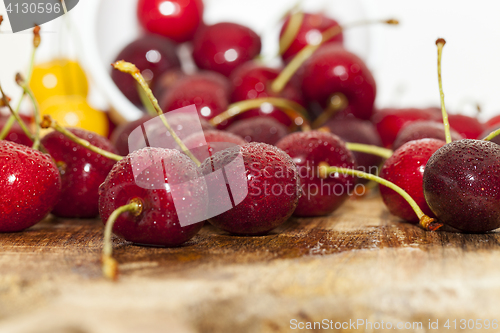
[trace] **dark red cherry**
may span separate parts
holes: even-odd
[[[12,125],[12,126],[9,132],[5,138],[5,140],[17,143],[26,146],[30,147],[34,144],[33,143],[29,137],[25,134],[20,125],[16,122]],[[2,130],[9,117],[4,116],[0,116],[0,131]],[[24,118],[25,123],[29,124],[30,119],[28,118],[29,119]]]
[[[494,131],[495,131],[500,128],[500,124],[496,124],[498,125],[494,125],[486,129],[482,134],[478,136],[478,139],[483,139],[487,137],[488,135]],[[500,135],[498,135],[489,141],[496,143],[500,145]]]
[[[187,75],[179,68],[175,68],[167,71],[160,76],[156,82],[153,91],[155,97],[160,101],[162,100],[170,88],[174,87],[180,78],[181,79]]]
[[[93,152],[75,143],[59,132],[53,131],[42,138],[41,142],[57,164],[60,171],[62,183],[61,192],[61,196],[57,204],[52,211],[53,214],[60,217],[75,218],[92,218],[98,216],[98,191],[99,187],[104,181],[115,163],[115,161]],[[117,152],[109,140],[94,133],[80,129],[69,129],[69,131],[78,137],[88,141],[92,145],[110,152],[115,153]]]
[[[423,120],[410,123],[401,130],[397,136],[392,146],[395,151],[397,149],[407,142],[426,138],[431,138],[446,141],[445,133],[443,124],[435,121],[428,121]],[[463,139],[462,135],[461,135],[455,130],[450,128],[450,132],[452,140],[454,141]]]
[[[291,100],[304,106],[304,103],[299,84],[294,80],[290,81],[280,93],[274,93],[271,88],[272,81],[278,77],[281,70],[263,66],[254,61],[250,61],[239,67],[233,72],[230,78],[233,88],[230,101],[235,102],[252,99],[270,97],[279,97]],[[265,104],[259,108],[245,112],[237,116],[236,119],[245,119],[257,116],[268,116],[274,118],[286,126],[289,126],[293,123],[289,116],[288,116],[277,108],[269,104]]]
[[[314,14],[308,13],[304,13],[303,20],[301,25],[294,40],[282,55],[282,59],[286,62],[288,62],[300,51],[306,46],[310,44],[316,44],[320,42],[322,38],[321,34],[325,31],[336,26],[339,26],[338,22],[320,13]],[[342,44],[343,40],[343,34],[340,33],[324,43],[337,43]],[[280,37],[281,38],[288,27],[290,16],[288,16],[285,21],[281,30]]]
[[[129,144],[128,139],[131,132],[135,129],[140,126],[144,123],[153,118],[153,116],[146,115],[136,120],[120,125],[115,129],[111,135],[110,139],[117,151],[119,155],[125,156],[129,154]]]
[[[371,72],[362,60],[354,54],[346,50],[342,46],[335,44],[328,44],[317,50],[303,66],[302,76],[302,85],[303,95],[306,100],[311,103],[318,103],[324,110],[329,105],[333,94],[338,93],[342,93],[347,98],[348,104],[346,111],[361,119],[368,119],[372,116],[374,103],[376,94],[376,84]]]
[[[297,208],[293,214],[297,216],[318,216],[327,215],[331,213],[341,206],[347,199],[354,189],[356,182],[355,177],[344,175],[332,175],[325,179],[320,178],[317,170],[320,163],[325,162],[330,166],[334,166],[353,169],[356,168],[354,156],[345,146],[344,142],[337,136],[331,133],[318,131],[310,131],[293,133],[285,137],[277,143],[277,147],[284,150],[292,159],[298,168],[302,191],[302,195],[299,201]]]
[[[185,139],[184,143],[200,161],[203,161],[217,152],[237,145],[243,145],[247,143],[244,139],[239,136],[229,132],[217,130],[209,130],[201,132],[195,133]]]
[[[152,33],[158,34],[171,39],[179,43],[185,42],[192,39],[196,31],[203,23],[203,14],[204,8],[202,0],[139,0],[137,6],[137,13],[139,21],[143,28]]]
[[[425,214],[431,217],[435,217],[425,200],[422,185],[424,172],[428,161],[433,154],[439,149],[446,144],[445,141],[434,139],[420,139],[403,144],[399,149],[395,150],[393,155],[388,159],[385,162],[380,173],[381,177],[397,185],[407,192],[415,201]],[[411,207],[399,194],[385,186],[380,186],[380,192],[383,200],[388,209],[392,214],[410,222],[418,223],[419,219]]]
[[[500,146],[488,141],[464,139],[447,144],[437,151],[429,160],[425,168],[423,180],[423,187],[426,201],[440,222],[466,232],[486,232],[500,227],[500,167]]]
[[[156,81],[163,73],[172,68],[176,68],[180,67],[180,62],[177,56],[175,45],[169,40],[160,36],[152,35],[145,35],[127,45],[117,56],[115,61],[122,60],[135,64],[141,72],[145,79],[150,85],[154,86]],[[142,104],[140,97],[137,91],[137,83],[131,75],[116,70],[112,70],[111,76],[116,85],[129,100],[137,106]]]
[[[381,140],[375,127],[371,122],[358,119],[353,117],[341,119],[333,119],[327,122],[325,126],[332,133],[338,136],[346,142],[359,143],[377,146],[382,146]],[[369,173],[376,174],[379,167],[382,162],[382,158],[376,155],[358,152],[353,152],[356,162],[358,170]],[[359,179],[359,182],[364,183],[368,182],[366,179]]]
[[[193,59],[199,68],[218,72],[228,77],[234,69],[246,62],[253,59],[260,54],[261,48],[261,41],[259,36],[249,28],[235,23],[225,22],[207,26],[197,32],[193,41]]]
[[[32,226],[44,218],[58,202],[61,189],[61,179],[57,168],[50,156],[39,152],[23,145],[1,140],[0,147],[0,232],[17,232]]]
[[[376,111],[372,117],[372,121],[375,125],[385,147],[391,147],[398,134],[401,129],[410,123],[419,120],[433,120],[437,122],[441,122],[441,114],[440,110],[433,108],[420,109],[414,108],[394,109],[396,108],[387,108]]]
[[[201,177],[200,171],[196,166],[187,156],[176,150],[157,148],[146,148],[133,152],[120,161],[116,163],[112,170],[100,188],[99,209],[100,215],[105,224],[114,210],[135,200],[140,200],[142,207],[142,212],[137,216],[128,212],[120,215],[114,225],[113,232],[128,241],[139,244],[170,247],[180,245],[193,237],[203,227],[203,222],[182,226],[176,208],[172,192],[173,185],[181,184]],[[191,206],[193,214],[203,212],[206,208],[207,201],[203,197],[206,191],[201,187],[190,186],[183,189],[184,201]]]
[[[231,133],[236,134],[244,138],[248,142],[257,142],[275,145],[278,141],[289,133],[288,128],[284,125],[271,117],[263,116],[257,116],[255,117],[238,121],[229,126],[226,130]]]
[[[450,127],[459,133],[465,138],[470,139],[478,139],[485,129],[485,125],[478,120],[477,118],[464,115],[455,114],[451,114],[448,116]]]
[[[208,120],[227,110],[229,103],[230,86],[228,80],[219,74],[207,72],[202,72],[196,74],[190,75],[180,79],[166,94],[160,103],[162,108],[165,112],[178,109],[190,105],[195,104],[199,114],[203,119]],[[223,128],[228,125],[231,121],[226,121],[219,127]]]
[[[300,185],[296,166],[288,155],[281,150],[273,146],[261,143],[250,143],[243,146],[230,148],[219,152],[205,161],[201,167],[205,175],[220,173],[221,181],[228,180],[227,191],[218,191],[210,201],[220,206],[229,191],[232,208],[210,219],[209,222],[220,229],[239,235],[260,235],[265,234],[285,222],[292,214],[296,207],[300,193]],[[239,160],[241,161],[241,165],[233,163]]]

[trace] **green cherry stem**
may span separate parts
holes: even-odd
[[[290,46],[293,42],[299,31],[302,24],[304,17],[304,13],[300,10],[298,10],[293,12],[290,16],[288,24],[282,36],[279,41],[279,55],[283,54]]]
[[[26,95],[31,99],[33,106],[35,122],[36,126],[32,148],[38,150],[40,145],[40,127],[41,121],[38,103],[34,96],[32,91],[29,86],[20,73],[16,73],[16,82],[23,90]]]
[[[351,151],[366,153],[379,156],[385,159],[387,159],[391,157],[393,153],[393,151],[392,150],[373,145],[370,145],[358,143],[353,143],[347,142],[346,145],[347,149]]]
[[[62,134],[72,141],[81,146],[91,151],[101,155],[112,160],[119,161],[124,158],[123,157],[105,150],[97,147],[91,144],[88,141],[78,137],[68,130],[60,125],[48,115],[45,115],[41,122],[40,127],[46,129],[51,128]]]
[[[114,210],[108,219],[105,226],[104,235],[102,258],[102,269],[103,275],[107,278],[111,280],[116,280],[118,271],[118,264],[114,258],[112,258],[112,252],[113,250],[111,238],[113,226],[120,215],[126,212],[130,213],[134,216],[138,216],[142,213],[143,209],[143,204],[142,200],[138,198],[133,198],[129,203]]]
[[[200,162],[189,150],[175,132],[170,126],[167,120],[164,116],[164,112],[160,107],[156,98],[153,94],[147,83],[138,68],[134,64],[120,60],[111,65],[116,69],[122,72],[132,75],[135,80],[141,85],[152,104],[158,115],[176,143],[187,156],[191,158],[198,167],[202,164]]]
[[[0,84],[0,90],[2,102],[3,106],[4,105],[10,110],[11,114],[15,121],[17,121],[21,127],[24,133],[33,141],[34,141],[34,137],[30,130],[29,130],[24,122],[20,117],[18,113],[17,113],[13,110],[7,97],[4,92]]]
[[[489,141],[498,136],[499,134],[500,136],[500,128],[496,130],[487,135],[483,140],[488,141]]]
[[[33,43],[33,49],[31,55],[28,73],[27,75],[26,82],[30,82],[33,71],[36,53],[37,50],[41,42],[40,31],[40,27],[36,25],[33,31],[34,36]],[[0,140],[4,140],[8,134],[16,119],[13,113],[11,115],[0,132]],[[22,103],[22,101],[25,95],[24,89],[14,110],[15,114],[18,114],[20,108]]]
[[[404,198],[412,208],[418,217],[420,221],[420,226],[424,229],[430,231],[434,231],[440,228],[443,225],[440,223],[435,221],[435,219],[431,218],[424,213],[423,212],[418,205],[408,193],[398,186],[393,183],[382,178],[371,174],[356,170],[352,169],[335,167],[331,166],[327,166],[326,163],[320,163],[318,171],[321,178],[328,178],[329,175],[333,173],[340,173],[367,179],[373,181],[390,188],[396,192]]]
[[[438,78],[440,95],[442,115],[445,132],[446,143],[450,143],[452,141],[451,137],[450,128],[447,111],[446,112],[445,104],[443,86],[442,84],[441,65],[442,54],[443,48],[446,42],[444,39],[440,38],[436,40],[438,56],[437,64],[438,70]]]

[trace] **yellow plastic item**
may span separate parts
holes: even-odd
[[[83,97],[87,97],[88,91],[88,81],[85,73],[77,61],[66,59],[56,59],[51,61],[35,65],[33,69],[33,73],[30,82],[30,86],[39,104],[43,103],[48,99],[55,96],[63,96],[78,95]]]
[[[49,115],[62,126],[67,127],[75,127],[94,132],[105,137],[107,137],[109,129],[109,124],[105,113],[97,110],[93,108],[89,105],[84,97],[75,95],[71,96],[55,96],[47,100],[40,105],[40,111],[41,115]]]

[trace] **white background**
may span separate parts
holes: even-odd
[[[443,58],[443,75],[447,106],[451,111],[473,115],[477,103],[484,109],[480,117],[484,120],[500,112],[500,10],[500,2],[491,0],[466,1],[460,0],[428,0],[412,1],[390,0],[361,0],[363,16],[370,18],[397,18],[402,23],[397,27],[373,27],[366,31],[367,39],[361,48],[352,40],[348,41],[348,47],[357,50],[363,49],[361,56],[366,59],[375,76],[378,87],[377,106],[418,107],[439,104],[439,98],[436,69],[436,38],[442,37],[447,40]],[[273,24],[269,18],[278,18],[285,7],[293,5],[295,1],[279,0],[206,0],[206,18],[209,23],[222,20],[240,21],[253,27],[269,41]],[[0,81],[8,94],[15,98],[19,91],[13,80],[15,73],[26,69],[31,49],[32,32],[9,33],[8,20],[0,29]],[[68,37],[60,34],[61,18],[43,26],[42,43],[39,60],[47,59],[55,54],[68,53],[65,47],[73,42]],[[86,3],[94,0],[80,0],[80,4],[71,13],[73,22],[85,33],[86,15]],[[6,18],[5,9],[1,1],[0,14]],[[118,7],[113,15],[119,16],[120,11]],[[337,6],[341,6],[343,1],[335,0]],[[306,8],[309,0],[302,0]],[[346,3],[353,0],[342,0]]]

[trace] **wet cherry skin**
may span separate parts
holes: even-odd
[[[104,224],[113,211],[120,207],[129,203],[134,199],[139,199],[142,204],[142,212],[137,216],[127,212],[120,215],[116,221],[113,230],[115,234],[130,242],[146,245],[171,247],[180,245],[192,238],[203,226],[203,222],[181,226],[174,203],[170,188],[169,184],[202,176],[194,163],[185,155],[176,150],[157,148],[143,148],[128,155],[122,160],[117,162],[104,182],[99,189],[99,211]],[[196,201],[200,193],[196,193],[197,189],[193,188],[191,193],[186,193],[186,198],[193,206],[193,210],[203,209],[206,203]],[[161,160],[165,164],[174,180],[166,176],[163,170]],[[159,174],[163,185],[163,189],[157,189],[156,182]],[[135,177],[133,167],[143,170],[141,174]],[[155,189],[145,188],[146,187],[155,187]],[[135,180],[140,178],[140,182]]]
[[[238,156],[242,156],[246,181],[236,186],[239,188],[230,187],[232,194],[248,188],[248,194],[241,202],[233,206],[233,208],[208,220],[211,224],[230,233],[240,235],[262,235],[267,233],[282,224],[291,216],[297,205],[300,194],[300,185],[296,166],[288,155],[274,146],[261,143],[251,143],[238,147],[234,147],[218,152],[204,162],[201,167],[205,174],[213,173],[231,163]],[[229,171],[225,167],[227,178],[232,179],[237,176],[232,173],[240,171],[234,169]]]
[[[435,152],[446,144],[445,141],[434,139],[421,139],[408,142],[402,145],[399,149],[395,150],[393,155],[385,161],[380,173],[380,177],[392,182],[400,187],[408,193],[415,201],[425,214],[431,217],[435,216],[425,201],[422,184],[424,172],[428,161]],[[409,222],[418,223],[419,219],[411,207],[399,194],[385,186],[380,186],[380,192],[383,200],[389,211],[394,215]]]
[[[137,13],[139,21],[143,28],[152,33],[161,35],[179,43],[185,42],[191,40],[197,30],[203,23],[203,16],[204,6],[202,0],[171,0],[167,1],[161,0],[139,0],[137,4]]]
[[[417,140],[427,138],[431,138],[446,141],[445,133],[443,124],[439,122],[433,121],[429,121],[422,120],[416,121],[410,123],[401,129],[396,138],[391,148],[395,150],[401,147],[405,143],[413,140]],[[450,132],[452,141],[460,140],[464,138],[458,132],[451,128],[450,127]]]
[[[440,222],[465,232],[478,233],[486,232],[500,227],[500,167],[500,146],[488,141],[464,139],[447,144],[437,151],[429,160],[425,168],[423,179],[423,189],[427,203]]]
[[[42,138],[41,142],[55,161],[60,171],[62,183],[60,200],[51,212],[58,217],[75,218],[92,218],[98,216],[98,191],[99,187],[104,181],[115,163],[115,161],[93,152],[75,143],[59,132],[53,131]],[[77,129],[68,129],[78,137],[88,141],[93,145],[97,147],[116,154],[116,150],[109,140],[94,133],[85,130]]]
[[[7,141],[1,139],[0,144],[0,193],[0,232],[18,232],[34,225],[48,215],[59,200],[61,189],[61,179],[57,168],[50,156],[22,145]]]
[[[231,125],[226,129],[227,131],[240,136],[246,140],[246,142],[259,142],[274,145],[281,139],[289,133],[288,128],[273,118],[265,116],[257,116],[250,118],[237,121]]]
[[[331,133],[318,131],[309,131],[293,133],[285,137],[277,143],[277,147],[285,151],[292,159],[298,168],[302,191],[302,195],[294,215],[299,216],[318,216],[327,215],[331,213],[341,206],[347,199],[354,189],[356,182],[355,177],[344,175],[332,175],[325,179],[321,179],[318,175],[317,170],[320,163],[325,161],[329,166],[334,166],[353,169],[356,168],[354,156],[345,146],[345,143],[337,136]]]
[[[197,66],[202,69],[215,71],[228,77],[234,69],[246,62],[253,59],[260,54],[261,48],[261,42],[260,38],[254,31],[247,27],[235,23],[223,22],[201,28],[193,39],[193,58]]]
[[[329,105],[331,97],[334,93],[343,93],[349,102],[346,111],[358,118],[368,120],[372,116],[374,103],[376,94],[376,84],[371,72],[360,58],[336,44],[327,44],[316,51],[303,66],[301,73],[302,82],[301,86],[305,100],[311,103],[317,103],[324,109]]]
[[[303,21],[293,41],[282,55],[282,59],[286,62],[288,62],[301,50],[307,45],[312,44],[316,41],[321,40],[321,33],[335,26],[339,26],[338,22],[320,13],[304,13]],[[343,43],[343,34],[342,32],[324,43]],[[288,16],[283,25],[280,34],[280,39],[288,27],[290,16]]]
[[[149,84],[154,87],[157,79],[165,72],[170,69],[180,67],[180,62],[177,56],[174,44],[169,40],[163,37],[155,35],[145,35],[127,45],[117,56],[115,61],[122,60],[135,64]],[[112,70],[111,75],[112,79],[123,94],[135,105],[142,105],[141,99],[137,90],[137,84],[133,77],[129,74],[121,72],[117,70]]]

